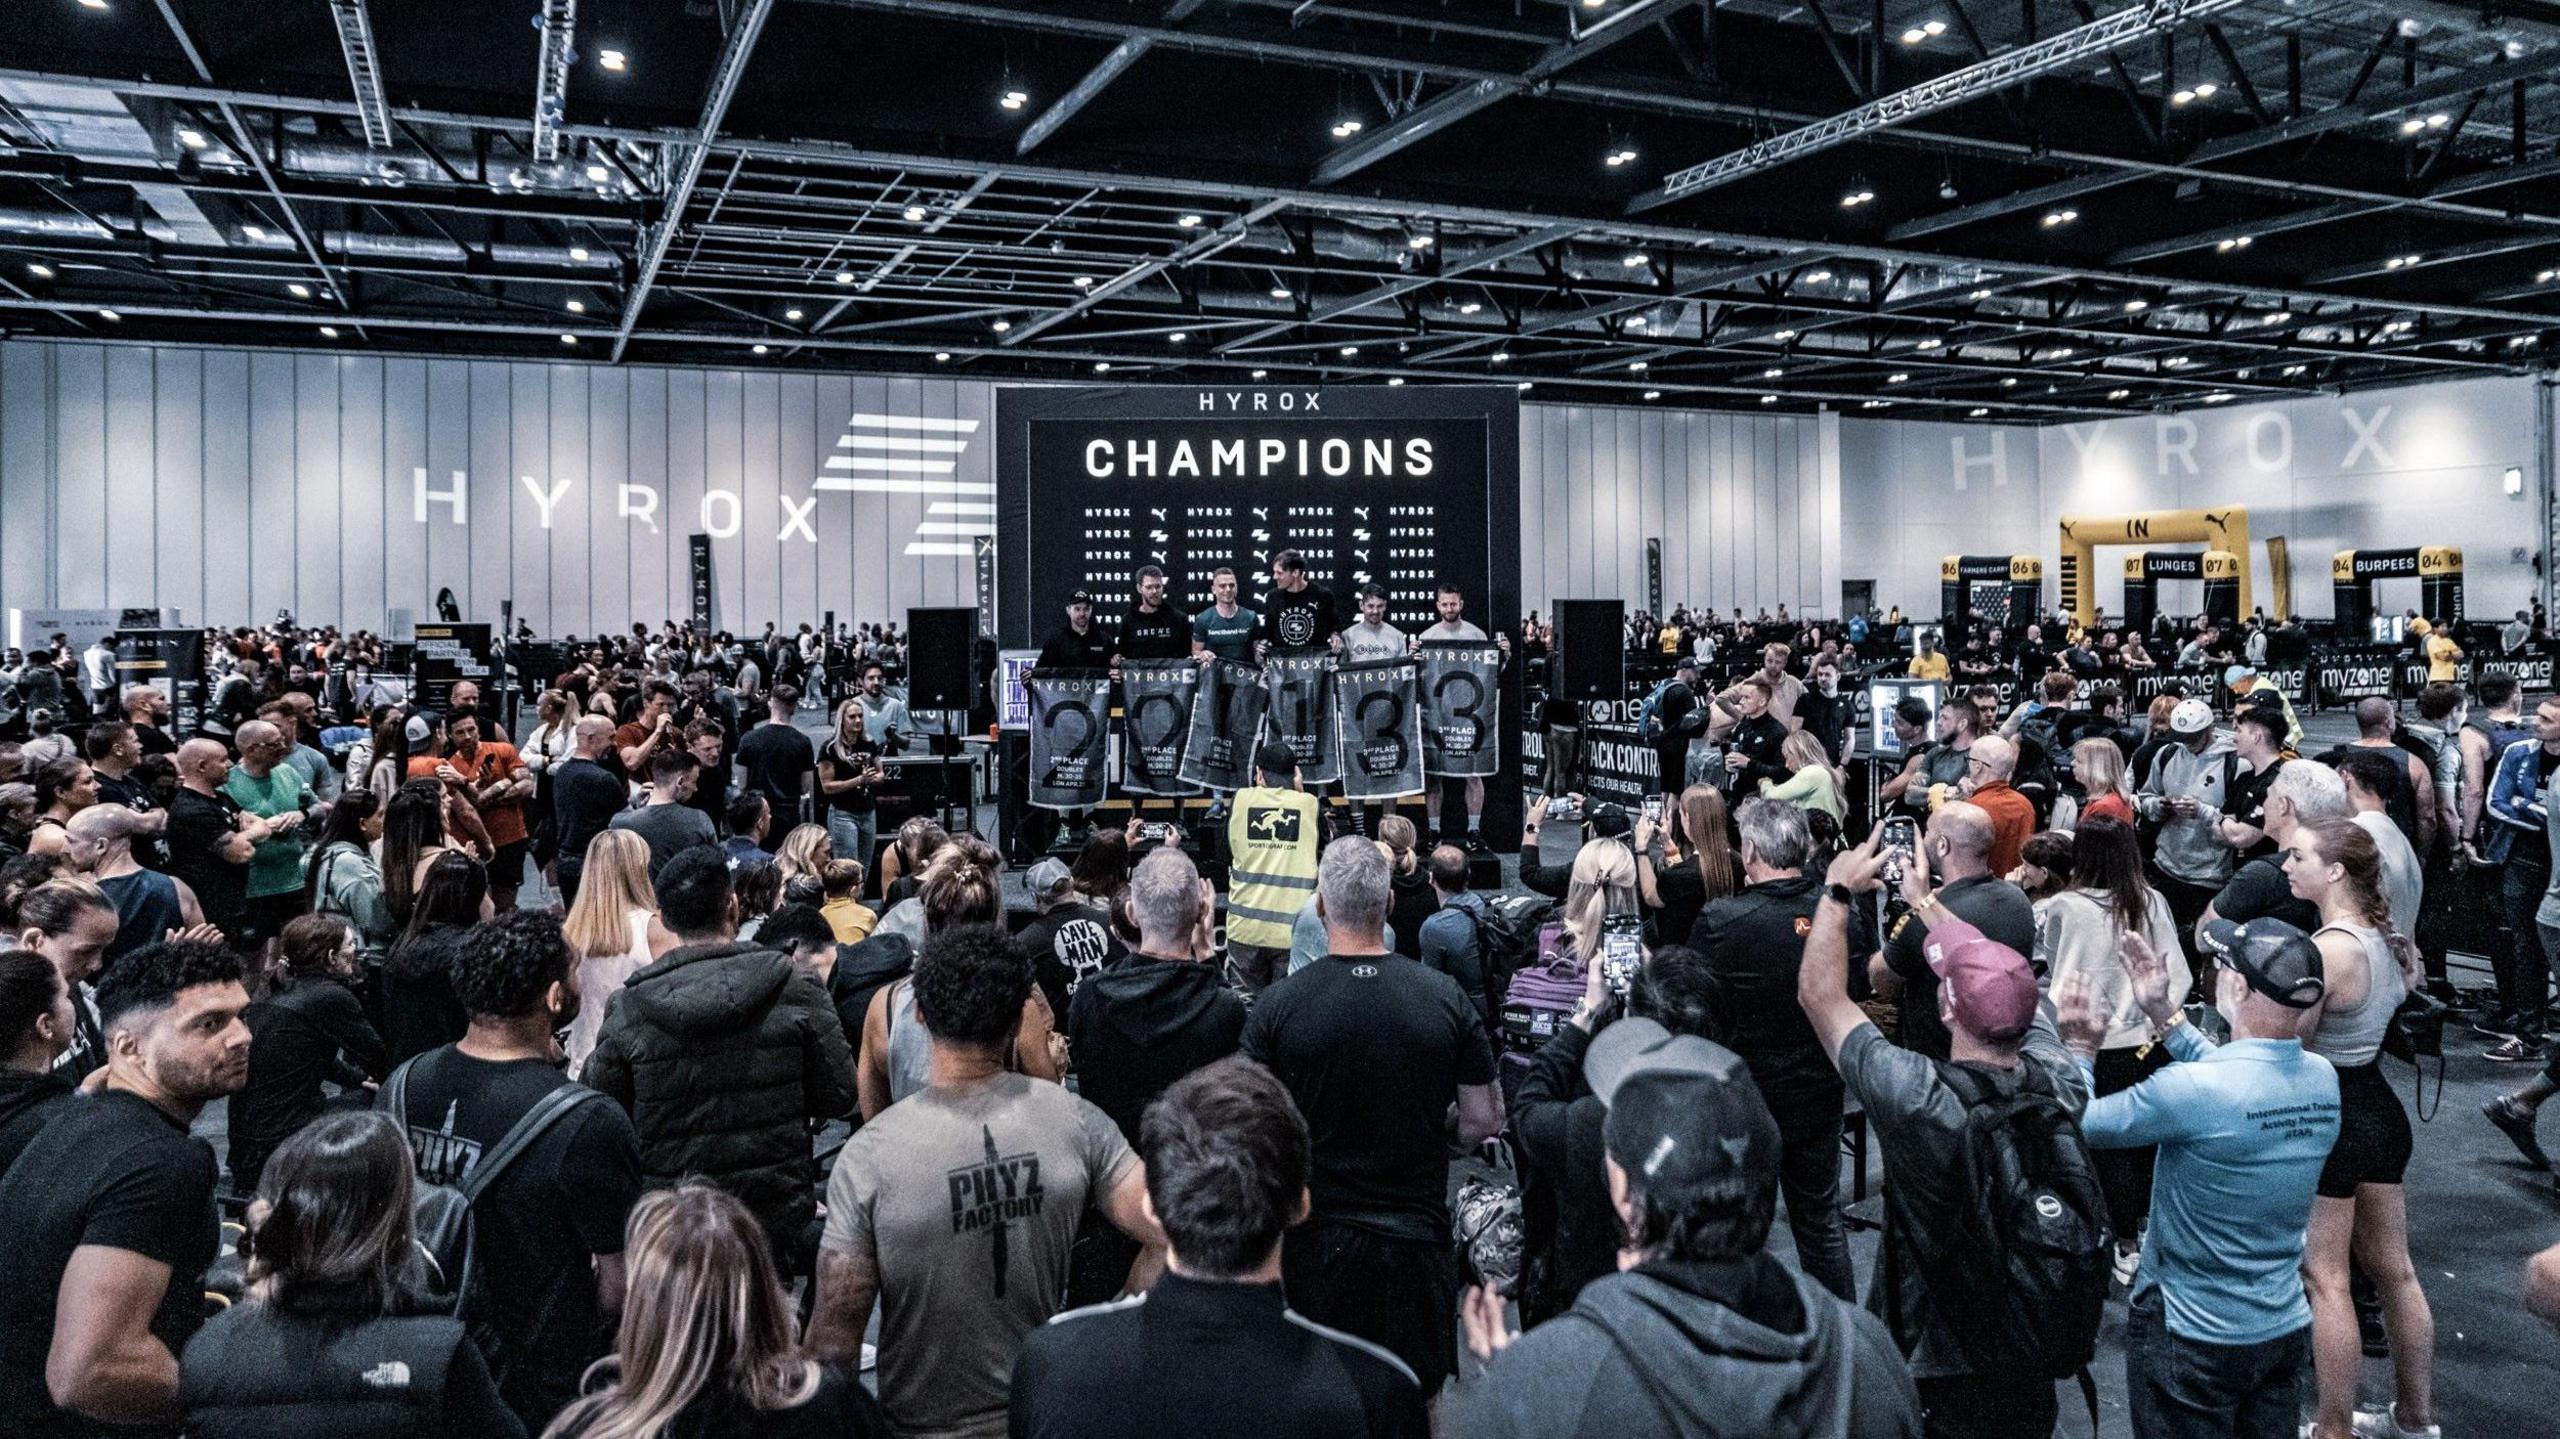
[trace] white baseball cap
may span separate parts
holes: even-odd
[[[2213,729],[2215,717],[2211,706],[2201,699],[2189,698],[2180,701],[2173,709],[2169,718],[2170,730],[2181,735],[2193,735]]]

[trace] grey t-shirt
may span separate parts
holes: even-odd
[[[1482,629],[1463,619],[1452,622],[1437,622],[1423,630],[1418,638],[1426,642],[1463,642],[1484,643],[1489,638]]]
[[[1010,1376],[1024,1336],[1058,1312],[1067,1282],[1069,1251],[1085,1207],[1113,1191],[1140,1161],[1104,1111],[1053,1083],[1007,1073],[966,1091],[928,1089],[895,1103],[856,1133],[839,1158],[828,1187],[824,1249],[874,1255],[880,1279],[879,1395],[897,1433],[907,1439],[999,1439],[1007,1433]]]
[[[652,804],[618,814],[610,821],[610,828],[639,833],[649,848],[648,872],[653,882],[665,865],[676,853],[695,845],[715,845],[720,842],[709,818],[692,804]]]
[[[1355,663],[1405,658],[1409,651],[1409,645],[1403,633],[1394,626],[1382,622],[1374,625],[1361,621],[1348,626],[1342,633],[1344,660]]]

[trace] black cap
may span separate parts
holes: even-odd
[[[1067,604],[1071,605],[1078,604],[1090,605],[1094,603],[1092,595],[1088,590],[1079,588],[1068,597]]]
[[[1257,769],[1265,773],[1283,776],[1293,776],[1297,767],[1296,752],[1284,741],[1274,739],[1265,741],[1256,752],[1255,761]]]
[[[1743,1061],[1731,1050],[1694,1035],[1673,1035],[1653,1019],[1629,1018],[1610,1025],[1591,1042],[1582,1067],[1586,1081],[1605,1106],[1604,1145],[1636,1190],[1665,1207],[1678,1208],[1683,1201],[1738,1189],[1747,1192],[1775,1185],[1780,1147],[1776,1123]]]
[[[1627,812],[1623,807],[1613,803],[1601,803],[1590,807],[1586,815],[1586,823],[1594,838],[1614,837],[1631,833],[1633,826]]]
[[[2296,926],[2268,917],[2239,923],[2218,918],[2202,928],[2201,937],[2208,951],[2243,977],[2252,989],[2288,1009],[2306,1009],[2320,1002],[2325,993],[2324,965],[2315,941]]]

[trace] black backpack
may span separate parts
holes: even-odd
[[[1459,906],[1475,924],[1488,1007],[1494,1012],[1487,1016],[1489,1032],[1498,1025],[1499,1013],[1514,975],[1537,957],[1541,928],[1558,914],[1559,904],[1539,894],[1478,895],[1478,903]]]
[[[1963,1065],[1941,1063],[1937,1072],[1965,1105],[1966,1119],[1957,1147],[1957,1207],[1934,1232],[1914,1224],[1896,1240],[1908,1244],[1936,1315],[1964,1353],[1967,1372],[2053,1379],[2079,1375],[2092,1357],[2110,1277],[2108,1215],[2092,1157],[2078,1124],[2045,1080],[2028,1066],[2016,1092],[2003,1094],[1989,1076]]]
[[[446,1306],[453,1317],[463,1322],[486,1358],[493,1378],[503,1377],[511,1361],[504,1340],[491,1326],[477,1259],[475,1203],[507,1168],[532,1148],[549,1129],[588,1102],[606,1100],[600,1092],[568,1082],[547,1093],[478,1158],[458,1182],[448,1185],[417,1179],[414,1202],[415,1239],[428,1296]],[[406,1082],[416,1058],[396,1067],[383,1084],[378,1105],[407,1131]]]

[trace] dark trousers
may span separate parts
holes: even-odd
[[[1780,1184],[1801,1270],[1846,1301],[1857,1302],[1839,1199],[1843,1126],[1841,1093],[1835,1089],[1804,1095],[1769,1096],[1781,1143]]]
[[[2549,877],[2548,866],[2510,859],[2500,870],[2500,901],[2502,917],[2510,932],[2511,944],[2496,948],[2494,968],[2501,1011],[2520,1024],[2531,1025],[2548,1001],[2547,960],[2542,948],[2535,916]]]
[[[2309,1355],[2309,1327],[2257,1344],[2229,1346],[2203,1343],[2172,1335],[2164,1322],[2161,1295],[2155,1287],[2130,1306],[2125,1340],[2127,1389],[2133,1432],[2143,1439],[2293,1439],[2300,1423],[2300,1404]]]
[[[2219,893],[2220,886],[2199,884],[2168,875],[2155,866],[2146,866],[2148,882],[2160,892],[2170,908],[2177,925],[2181,943],[2187,951],[2192,972],[2200,983],[2210,960],[2194,938],[2194,926]]]
[[[1659,775],[1659,789],[1664,795],[1676,797],[1685,787],[1687,762],[1692,736],[1680,735],[1660,740],[1655,746]]]
[[[2050,1439],[2058,1419],[2055,1384],[2012,1375],[1925,1377],[1915,1380],[1927,1439]]]
[[[2092,1150],[2092,1158],[2109,1213],[2109,1223],[2120,1241],[2130,1244],[2141,1232],[2147,1220],[2153,1182],[2155,1147]],[[2153,1045],[2146,1056],[2137,1048],[2101,1049],[2094,1065],[2093,1097],[2101,1097],[2129,1089],[2167,1065],[2169,1058],[2165,1045]]]

